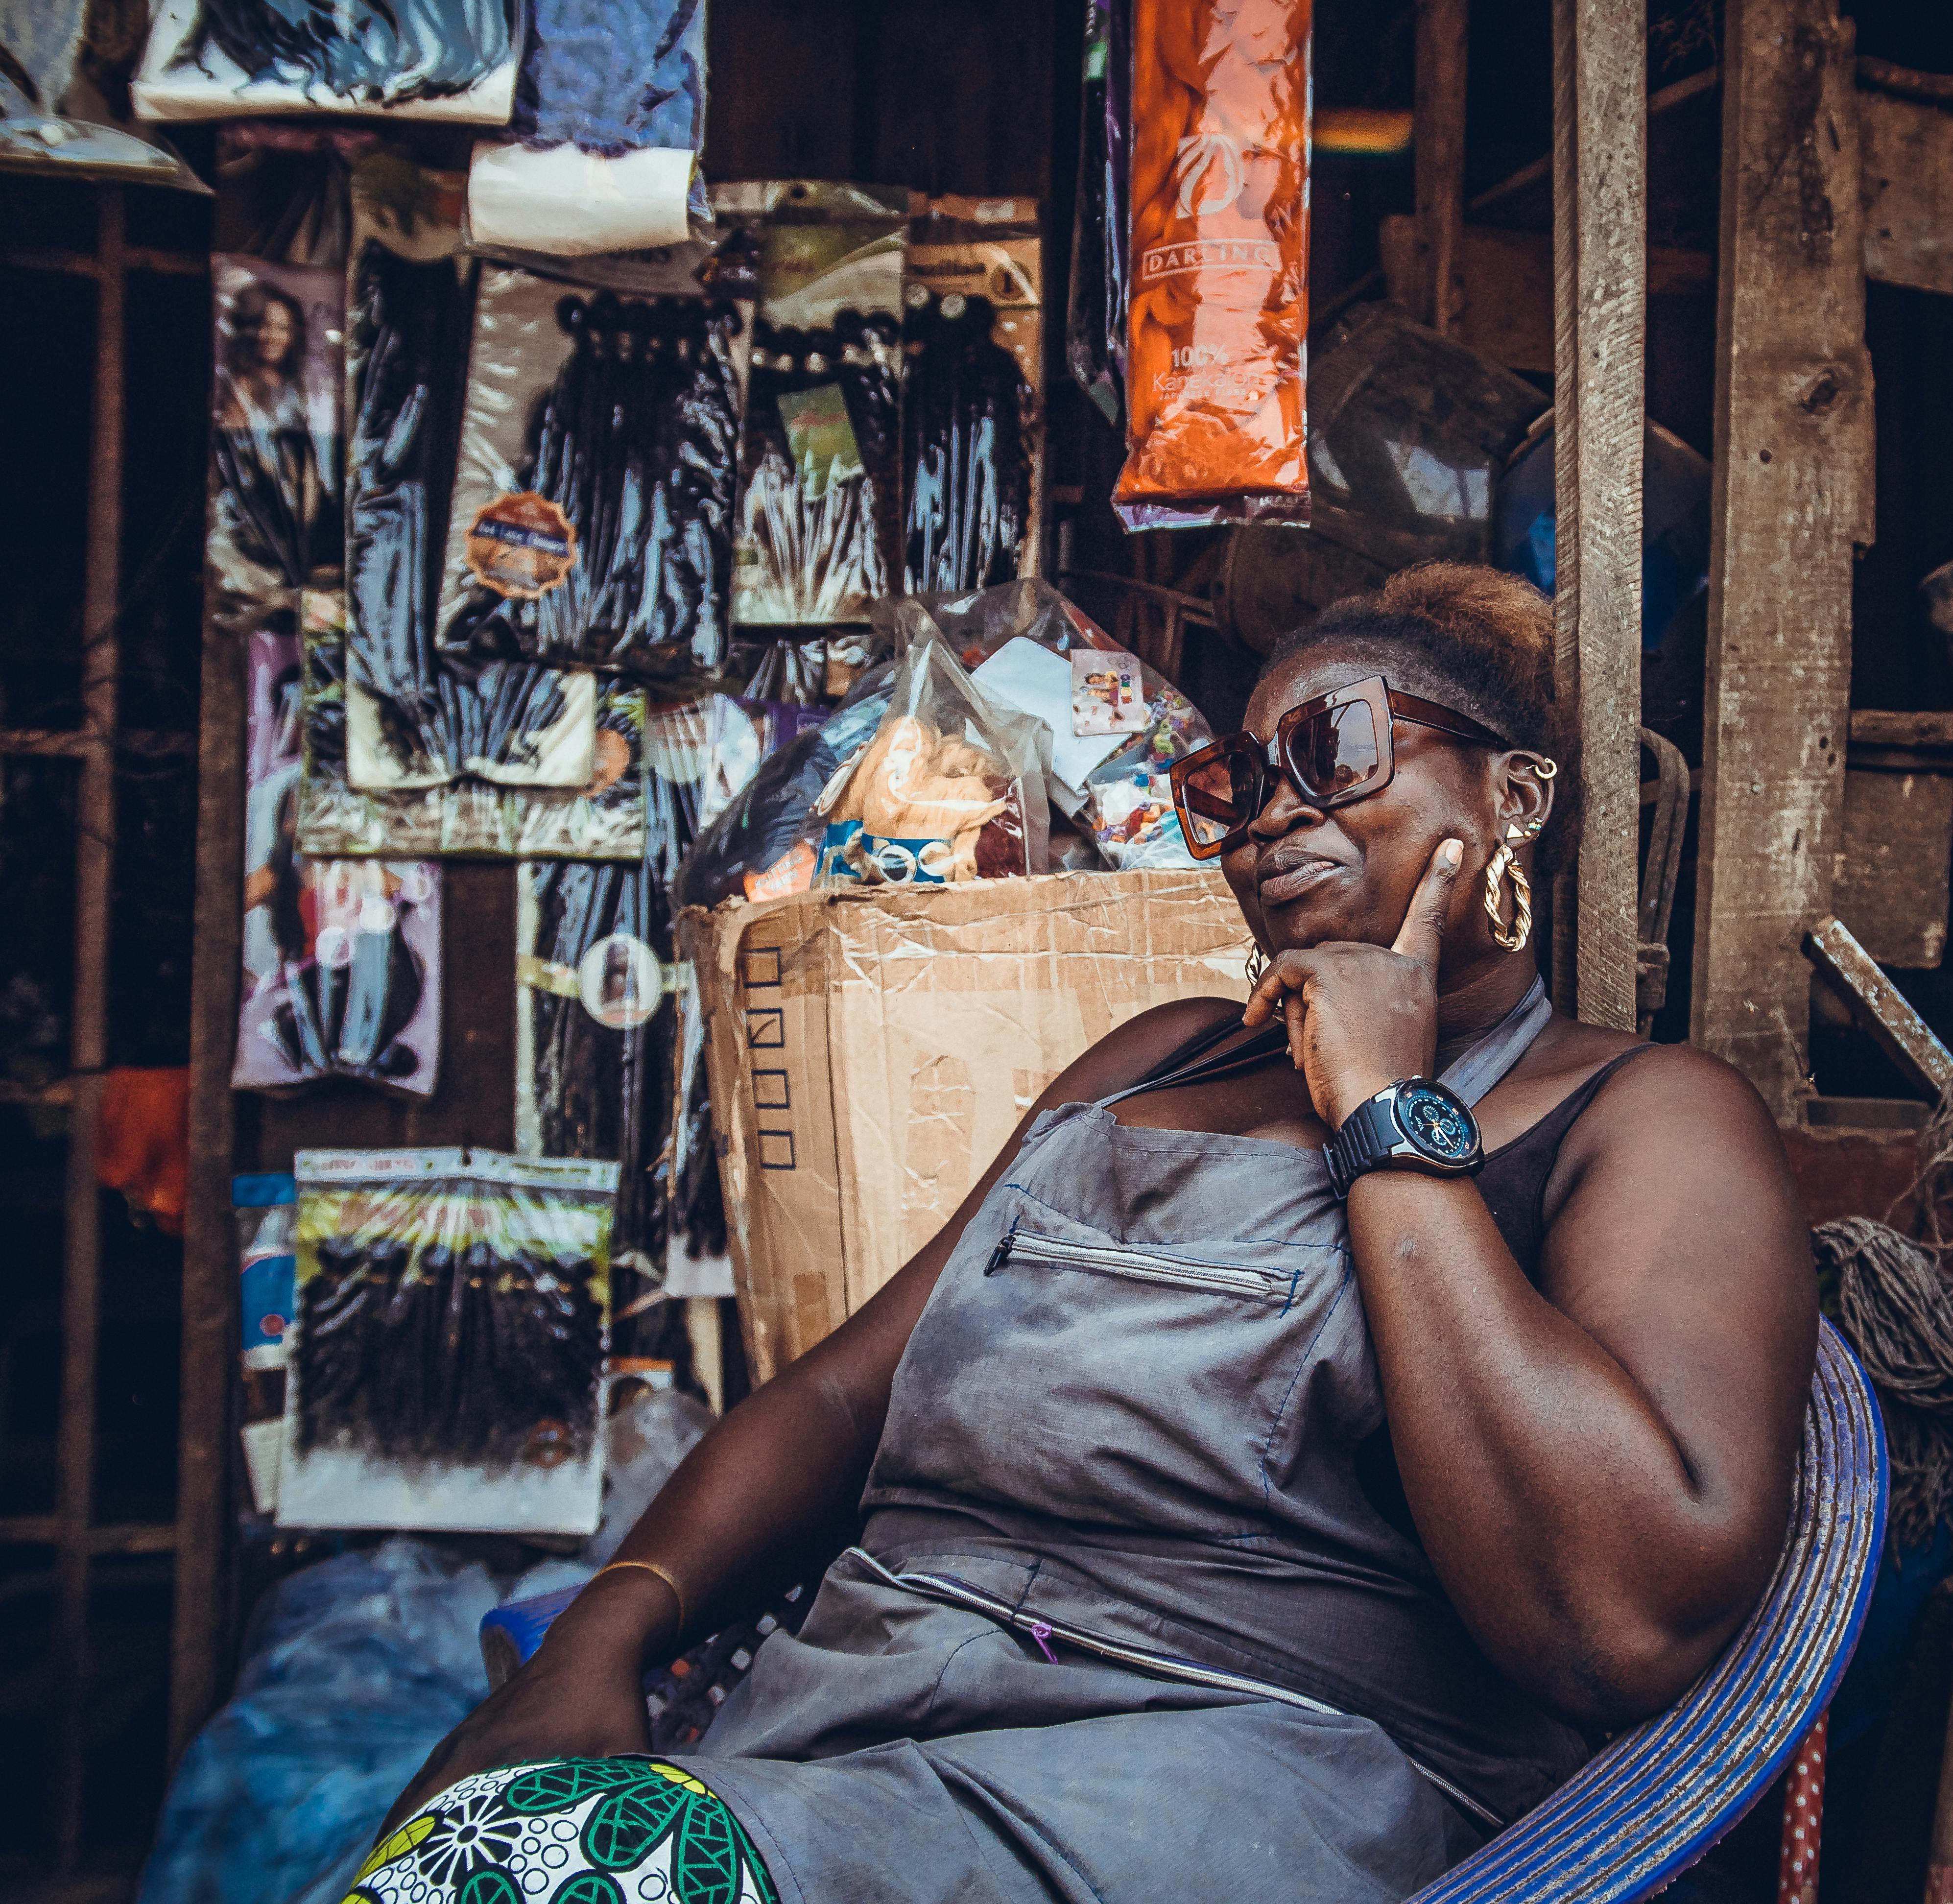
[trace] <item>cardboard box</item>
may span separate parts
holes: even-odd
[[[838,1326],[937,1232],[1007,1140],[1029,1106],[1068,1063],[1127,1018],[1177,997],[1215,994],[1244,999],[1247,929],[1218,870],[1054,874],[918,890],[870,888],[817,890],[771,902],[687,912],[681,928],[705,1018],[707,1062],[741,1322],[754,1381],[763,1381]]]

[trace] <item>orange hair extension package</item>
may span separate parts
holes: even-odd
[[[1130,290],[1127,321],[1128,454],[1112,500],[1128,529],[1309,519],[1305,400],[1312,0],[1131,0]]]

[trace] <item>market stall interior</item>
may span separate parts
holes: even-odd
[[[1953,1817],[1939,1768],[1953,1679],[1953,1292],[1946,1281],[1953,781],[1953,296],[1934,195],[1953,171],[1953,29],[1898,0],[1650,0],[1646,16],[1588,0],[1273,1],[1193,79],[1171,50],[1193,0],[956,0],[915,11],[719,0],[293,8],[249,0],[0,0],[0,333],[11,376],[0,528],[14,585],[0,638],[0,1209],[15,1239],[0,1274],[1,1896],[337,1899],[406,1774],[486,1689],[482,1617],[584,1580],[711,1420],[850,1316],[944,1222],[1037,1093],[1092,1039],[1151,1003],[1239,987],[1249,946],[1218,874],[1187,850],[1170,769],[1241,719],[1264,655],[1328,604],[1428,560],[1492,563],[1555,594],[1563,681],[1579,700],[1586,831],[1577,867],[1532,893],[1533,942],[1557,1000],[1588,1019],[1729,1056],[1776,1115],[1819,1238],[1827,1306],[1873,1379],[1894,1454],[1893,1529],[1858,1655],[1830,1710],[1823,1885],[1839,1899],[1918,1896]],[[799,1589],[647,1682],[661,1748],[695,1742],[765,1637],[804,1616]],[[1773,1890],[1785,1808],[1814,1802],[1809,1752],[1716,1854],[1731,1897]]]

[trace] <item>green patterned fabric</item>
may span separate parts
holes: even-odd
[[[358,1876],[346,1904],[779,1904],[776,1890],[751,1841],[724,1802],[689,1773],[651,1758],[564,1760],[501,1769],[462,1780],[376,1847]]]

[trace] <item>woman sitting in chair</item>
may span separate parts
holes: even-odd
[[[710,1434],[520,1671],[437,1749],[400,1803],[356,1896],[500,1904],[790,1898],[802,1904],[1401,1899],[1530,1807],[1583,1761],[1596,1737],[1672,1702],[1727,1642],[1768,1581],[1783,1535],[1817,1325],[1807,1236],[1777,1132],[1748,1084],[1714,1059],[1578,1024],[1545,1002],[1529,938],[1528,874],[1566,858],[1573,831],[1547,601],[1506,576],[1444,565],[1332,607],[1269,660],[1237,735],[1174,770],[1181,822],[1197,855],[1218,857],[1262,955],[1249,1002],[1187,999],[1134,1018],[1056,1081],[944,1231],[839,1330],[742,1404]],[[640,1672],[757,1604],[847,1542],[797,1636],[775,1634],[694,1753],[648,1761]]]

